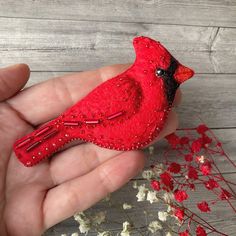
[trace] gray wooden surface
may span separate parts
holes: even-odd
[[[236,95],[236,0],[122,0],[118,1],[106,0],[21,0],[0,0],[0,67],[19,62],[29,63],[32,71],[30,85],[43,81],[51,77],[59,76],[68,73],[85,70],[113,63],[119,63],[132,62],[134,55],[131,42],[133,37],[137,35],[146,35],[162,41],[181,62],[194,68],[197,73],[194,78],[182,87],[184,97],[182,105],[178,109],[181,127],[191,127],[198,123],[198,117],[202,118],[214,131],[223,143],[228,154],[236,161]],[[209,220],[230,235],[236,235],[236,217],[228,212],[225,207],[220,205]],[[47,231],[46,236],[58,235],[77,231],[77,225],[73,220],[69,219]],[[132,182],[113,195],[118,201],[126,196],[126,202],[136,201],[135,194],[130,194]],[[141,208],[132,210],[131,214],[140,226],[144,220],[139,212],[145,209],[154,214],[156,209],[147,204],[143,204]],[[222,160],[219,164],[223,172],[233,180],[236,176],[235,169],[231,168]],[[110,217],[116,221],[122,221],[123,215],[111,208]],[[120,230],[119,226],[110,224],[115,234]],[[105,209],[101,203],[96,206],[91,210]],[[137,176],[138,181],[143,182],[142,178]],[[193,205],[199,199],[193,199]],[[96,235],[94,232],[88,235]]]

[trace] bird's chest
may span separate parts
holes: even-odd
[[[143,113],[148,113],[149,115],[154,114],[157,112],[160,112],[168,109],[169,105],[168,98],[167,100],[166,86],[164,82],[162,81],[158,82],[160,83],[155,83],[151,82],[147,83],[143,86],[143,99],[141,108]]]

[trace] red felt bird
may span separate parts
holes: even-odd
[[[99,146],[111,149],[120,150],[132,150],[142,148],[146,146],[156,138],[162,129],[166,120],[174,99],[176,91],[181,83],[193,76],[194,72],[181,64],[158,42],[147,37],[142,36],[134,38],[133,43],[135,49],[136,57],[134,64],[125,71],[117,76],[110,79],[97,87],[81,100],[58,117],[36,130],[17,141],[14,145],[14,150],[16,155],[25,166],[32,166],[36,164],[41,160],[52,155],[73,140],[78,139],[87,142],[91,142]]]

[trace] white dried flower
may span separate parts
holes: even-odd
[[[182,226],[183,223],[181,222],[176,218],[175,217],[176,221],[175,224],[178,226]]]
[[[131,207],[133,206],[127,203],[123,203],[123,209],[125,210],[133,208]]]
[[[138,192],[136,196],[138,199],[137,201],[140,202],[140,201],[144,201],[146,197],[146,194],[148,190],[145,186],[145,184],[138,186]]]
[[[198,159],[200,163],[204,163],[205,162],[205,158],[202,154],[199,159]]]
[[[157,232],[157,231],[162,229],[162,226],[159,221],[154,221],[150,222],[148,226],[148,230],[152,232],[150,233],[154,233]]]
[[[105,232],[100,232],[96,235],[99,236],[112,236],[112,234],[108,231],[103,231]]]
[[[152,170],[144,170],[142,173],[142,177],[145,179],[149,180],[154,177],[154,174]]]
[[[84,224],[80,224],[79,229],[80,232],[86,234],[88,233],[91,228],[90,226]]]
[[[163,196],[163,201],[164,199],[165,203],[169,204],[173,202],[174,198],[174,197],[173,193],[169,192],[165,192]]]
[[[147,202],[148,200],[151,204],[155,202],[158,202],[159,200],[157,197],[157,193],[154,191],[148,191],[147,196]]]
[[[168,233],[167,231],[166,236],[172,236],[172,235],[169,231]]]
[[[76,232],[74,233],[72,233],[71,236],[76,236],[80,235]]]
[[[80,224],[79,229],[80,232],[86,234],[88,233],[91,228],[90,226],[84,224]]]
[[[85,222],[89,223],[88,222],[90,223],[89,217],[88,219],[85,214],[83,212],[79,212],[75,214],[74,217],[75,221],[79,222],[78,223],[87,221]]]
[[[102,201],[106,202],[110,201],[111,197],[111,194],[108,194]]]
[[[67,236],[67,234],[61,234],[61,236]]]
[[[86,217],[86,215],[82,212],[80,212],[74,215],[75,222],[76,220],[79,224],[79,229],[81,233],[85,233],[87,234],[91,228],[91,224],[90,219]]]
[[[159,210],[158,215],[159,220],[163,222],[167,220],[168,213],[164,211],[160,211]]]
[[[130,236],[131,230],[131,226],[129,222],[127,221],[125,222],[123,222],[123,229],[120,235],[123,236]]]
[[[154,151],[154,146],[149,146],[148,148],[150,156],[151,155],[153,155]]]
[[[93,225],[94,224],[99,225],[104,222],[105,222],[106,216],[106,212],[101,211],[101,212],[96,213],[92,218]]]
[[[162,163],[158,164],[156,164],[153,169],[153,171],[154,171],[156,175],[161,175],[159,174],[163,173],[164,169],[164,167]]]
[[[135,189],[139,188],[138,187],[137,181],[134,181],[133,184],[133,188]]]
[[[168,213],[172,212],[172,208],[168,203],[167,207],[167,211]]]

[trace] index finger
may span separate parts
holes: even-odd
[[[105,81],[121,73],[127,69],[131,64],[118,64],[114,65],[105,67],[96,70],[77,73],[51,79],[26,89],[22,91],[16,96],[8,100],[8,103],[29,123],[34,125],[38,125],[46,122],[58,116],[68,108],[73,105],[85,96],[92,90],[100,84]],[[178,89],[175,99],[175,105],[179,103],[181,94]]]
[[[101,68],[96,70],[76,73],[74,74],[66,75],[62,77],[54,78],[33,86],[22,91],[16,96],[8,100],[8,102],[16,111],[20,113],[23,118],[28,122],[34,125],[40,124],[50,120],[58,116],[69,107],[74,104],[89,93],[93,89],[104,81],[122,72],[128,68],[130,64],[120,64]]]

